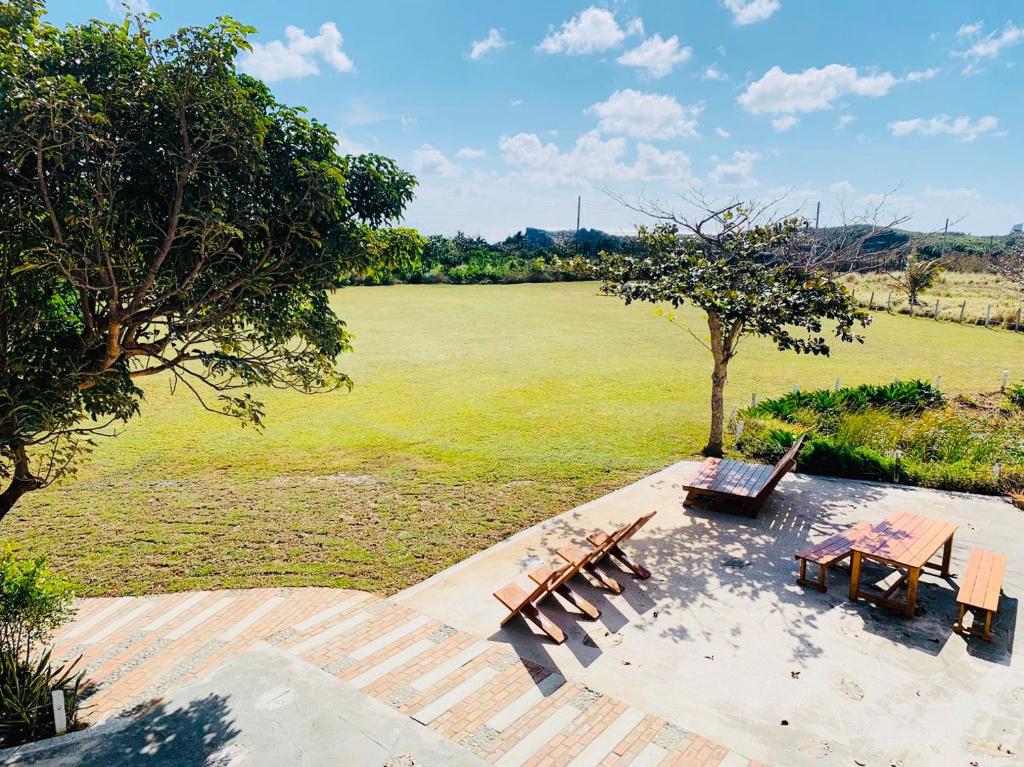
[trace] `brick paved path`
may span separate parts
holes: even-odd
[[[265,641],[319,667],[501,767],[610,767],[617,766],[756,767],[754,763],[680,726],[655,717],[518,657],[507,645],[483,641],[395,603],[361,592],[318,587],[184,593],[149,597],[82,599],[77,616],[57,636],[55,658],[83,657],[82,663],[96,687],[88,717],[95,722],[145,705],[172,688],[192,680],[257,641]]]

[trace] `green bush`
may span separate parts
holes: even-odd
[[[73,724],[79,709],[82,675],[73,673],[77,663],[51,665],[50,650],[42,650],[56,629],[71,617],[73,595],[68,584],[47,569],[42,559],[18,561],[9,547],[0,554],[0,746],[12,746],[54,734],[51,691],[64,690],[69,724]]]
[[[834,442],[827,438],[814,438],[805,442],[798,459],[798,469],[808,473],[842,477],[894,482],[899,480],[904,475],[895,459],[889,458],[869,448]]]
[[[1007,399],[1012,405],[1019,409],[1024,410],[1024,383],[1011,385],[1007,390]]]
[[[834,413],[857,413],[869,408],[883,408],[901,415],[917,414],[931,408],[939,407],[943,402],[942,394],[929,383],[917,380],[913,381],[897,381],[883,385],[864,385],[836,390],[820,390],[809,392],[792,392],[781,397],[764,401],[744,411],[744,415],[756,417],[770,417],[787,422],[796,422],[799,411],[805,409],[817,414]]]
[[[63,690],[68,724],[75,724],[81,705],[84,674],[74,672],[77,661],[53,667],[50,651],[44,652],[39,658],[27,660],[17,652],[6,648],[0,652],[0,747],[9,747],[53,736],[55,731],[51,694],[53,690]]]

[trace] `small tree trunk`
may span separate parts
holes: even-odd
[[[724,449],[724,392],[727,379],[728,354],[720,320],[715,314],[708,314],[708,321],[710,336],[710,345],[714,361],[712,376],[711,399],[711,427],[708,442],[703,451],[704,455],[711,457],[721,457]]]
[[[15,447],[14,452],[16,457],[12,479],[6,490],[0,493],[0,522],[24,494],[40,487],[40,481],[30,473],[29,459],[24,447]]]

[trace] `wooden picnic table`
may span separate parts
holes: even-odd
[[[852,545],[850,598],[855,601],[860,598],[876,601],[902,611],[907,618],[914,617],[920,573],[925,566],[938,571],[948,578],[953,538],[959,525],[906,512],[899,512],[872,528],[871,532]],[[860,587],[861,562],[865,558],[894,568],[902,572],[902,576],[882,594],[862,591]],[[906,601],[892,599],[893,593],[904,584],[907,588]],[[941,547],[943,550],[941,564],[930,562]]]

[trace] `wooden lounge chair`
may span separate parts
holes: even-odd
[[[991,621],[998,608],[1006,562],[1006,558],[1003,554],[980,550],[973,550],[956,599],[959,606],[959,615],[953,630],[963,634],[978,635],[990,642],[994,636],[991,630]],[[974,624],[966,628],[963,623],[966,612],[969,608],[985,612],[983,627],[979,630]]]
[[[712,458],[706,460],[691,480],[682,487],[688,492],[683,502],[685,507],[701,502],[722,510],[731,511],[755,518],[767,501],[775,487],[785,474],[795,468],[797,456],[804,440],[802,434],[774,467],[764,465]]]
[[[610,547],[610,542],[603,545],[589,549],[573,544],[563,546],[556,550],[557,555],[568,563],[574,569],[574,574],[585,571],[606,588],[616,594],[622,593],[622,587],[615,579],[598,569],[597,563],[606,556]]]
[[[872,531],[871,523],[863,522],[828,538],[813,546],[806,548],[794,556],[800,564],[797,582],[802,585],[815,587],[822,592],[826,592],[826,576],[828,568],[851,556],[851,547],[863,537]],[[818,580],[811,580],[806,577],[806,570],[809,562],[818,565]]]
[[[626,524],[610,534],[600,530],[589,535],[587,539],[592,545],[598,548],[604,548],[606,553],[602,556],[610,556],[632,572],[640,579],[648,579],[651,574],[646,568],[639,564],[631,561],[622,550],[621,545],[630,539],[641,528],[654,517],[657,512],[653,511],[630,523]],[[611,545],[607,545],[610,541]]]
[[[549,596],[562,576],[571,570],[571,565],[567,564],[560,568],[552,568],[548,578],[541,582],[529,593],[514,583],[507,584],[493,593],[494,597],[510,611],[501,621],[499,625],[503,626],[517,616],[521,616],[536,626],[556,643],[562,643],[566,640],[564,632],[540,613],[536,605]]]

